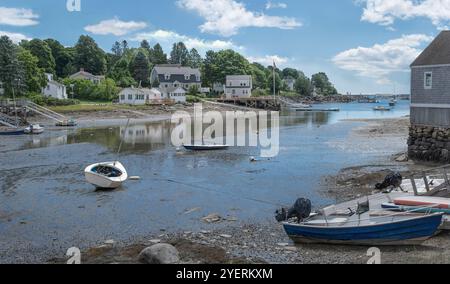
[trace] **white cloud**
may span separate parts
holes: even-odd
[[[146,40],[158,42],[162,45],[169,49],[173,43],[178,42],[184,42],[187,48],[193,48],[197,49],[200,53],[204,53],[208,50],[220,50],[227,49],[242,50],[243,48],[234,44],[232,41],[214,40],[206,40],[179,34],[175,32],[171,31],[163,30],[156,30],[156,31],[145,33],[140,33],[134,36],[131,40],[138,41]]]
[[[288,8],[288,5],[285,3],[280,2],[276,2],[268,1],[266,4],[266,10],[275,9],[277,8],[284,9]]]
[[[260,13],[249,11],[247,9],[243,3],[232,0],[178,0],[178,5],[184,9],[195,12],[202,17],[206,21],[199,27],[202,32],[217,34],[224,36],[231,36],[237,34],[239,29],[247,27],[263,27],[285,29],[293,29],[303,25],[294,18],[274,16],[270,16]]]
[[[281,67],[286,65],[289,61],[289,58],[280,56],[278,55],[268,55],[264,56],[255,57],[251,56],[247,56],[247,59],[251,62],[256,62],[261,64],[265,66],[272,66],[274,61],[277,66],[277,67],[281,68]]]
[[[31,10],[32,9],[14,8],[0,7],[0,24],[4,25],[17,26],[32,26],[40,23],[36,20],[40,17]]]
[[[366,5],[363,12],[362,20],[372,23],[388,26],[394,24],[395,19],[406,20],[418,17],[424,17],[430,19],[435,26],[442,29],[450,23],[450,0],[358,0],[357,3],[362,3]]]
[[[119,20],[118,18],[113,18],[115,19],[105,20],[95,25],[90,25],[83,28],[87,31],[97,35],[106,35],[111,34],[117,36],[122,36],[132,32],[146,28],[147,24],[144,22],[127,21],[129,22]]]
[[[23,40],[30,40],[32,39],[22,34],[18,33],[13,33],[4,31],[0,31],[0,36],[6,36],[10,38],[14,43],[19,43]]]
[[[420,53],[422,45],[431,41],[433,38],[429,36],[421,34],[413,34],[411,35],[405,35],[400,38],[391,40],[383,44],[376,44],[371,47],[359,47],[342,52],[337,55],[333,58],[333,62],[340,68],[346,70],[356,72],[358,75],[375,79],[380,84],[390,84],[389,75],[395,72],[405,72],[409,70],[409,66]]]

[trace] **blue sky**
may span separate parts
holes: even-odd
[[[148,0],[80,0],[81,11],[69,12],[66,7],[67,0],[0,0],[0,34],[5,34],[16,40],[24,38],[55,38],[65,45],[73,45],[81,34],[90,34],[104,50],[109,50],[115,40],[127,39],[132,46],[137,46],[140,40],[145,38],[153,44],[160,42],[168,53],[172,42],[182,40],[187,42],[189,47],[196,47],[202,53],[209,49],[233,48],[252,60],[268,65],[274,58],[280,67],[293,67],[303,71],[308,75],[321,71],[325,71],[341,93],[366,93],[409,92],[409,65],[420,52],[441,29],[445,29],[450,18],[450,0],[298,0],[168,0],[164,1]]]

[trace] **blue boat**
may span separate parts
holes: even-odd
[[[297,243],[312,243],[346,245],[380,246],[393,245],[419,245],[436,234],[441,226],[443,217],[443,213],[437,213],[426,215],[422,214],[404,213],[388,214],[385,212],[376,213],[370,212],[362,215],[357,215],[347,218],[342,218],[342,216],[330,216],[326,217],[319,215],[310,218],[299,224],[291,223],[283,223],[284,228],[290,238]]]
[[[0,136],[13,136],[24,135],[25,133],[24,129],[16,129],[14,130],[0,131]]]

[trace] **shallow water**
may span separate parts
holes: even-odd
[[[320,108],[340,107],[341,112],[314,113],[288,112],[283,114],[280,120],[280,154],[276,157],[251,163],[249,157],[259,157],[260,148],[242,147],[232,148],[226,151],[195,153],[176,150],[170,143],[171,123],[165,122],[132,125],[125,134],[123,149],[119,159],[126,167],[130,175],[142,177],[140,181],[129,181],[120,189],[113,191],[97,191],[84,181],[83,168],[94,162],[114,160],[124,127],[111,127],[78,129],[70,131],[50,131],[43,136],[0,139],[0,214],[0,263],[17,259],[17,253],[33,248],[37,255],[55,253],[64,254],[68,247],[75,246],[83,247],[108,239],[125,240],[131,237],[159,233],[163,231],[188,231],[211,227],[198,220],[212,213],[244,222],[272,221],[274,210],[280,205],[290,205],[296,198],[303,197],[310,198],[316,208],[334,202],[319,193],[323,176],[336,174],[341,168],[385,160],[386,156],[405,150],[406,138],[381,142],[353,139],[349,140],[349,131],[364,124],[359,122],[340,122],[345,119],[402,117],[409,114],[409,102],[400,101],[395,110],[388,112],[372,112],[373,104],[320,105]],[[234,224],[226,222],[218,226],[225,226]]]

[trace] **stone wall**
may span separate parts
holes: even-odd
[[[450,128],[414,125],[410,129],[410,133],[408,143],[409,149],[408,153],[410,159],[415,160],[429,161],[445,163],[450,163]]]

